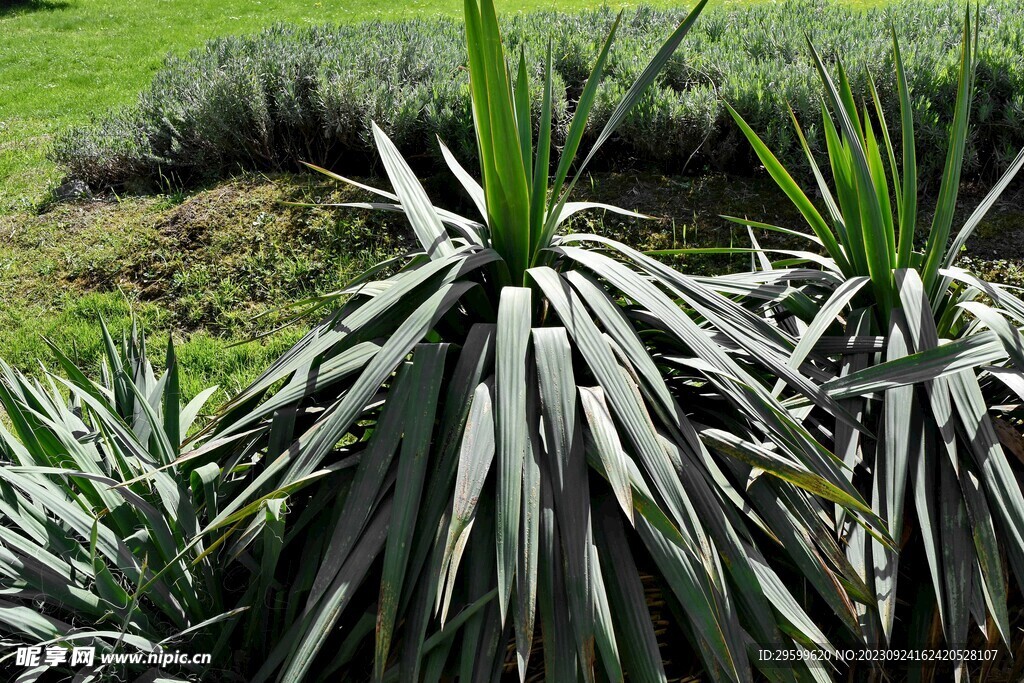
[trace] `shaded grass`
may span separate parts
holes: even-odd
[[[70,6],[70,2],[63,0],[3,0],[0,4],[0,17],[12,14],[39,11],[50,11],[64,9]]]

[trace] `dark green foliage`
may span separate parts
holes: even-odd
[[[906,89],[902,60],[896,59],[896,80],[900,85],[902,166],[898,166],[888,125],[876,132],[865,106],[862,120],[841,65],[830,75],[814,51],[815,63],[837,116],[823,116],[833,187],[818,173],[817,190],[828,208],[826,220],[742,118],[735,118],[778,186],[800,210],[814,234],[807,237],[829,254],[814,261],[837,278],[820,289],[817,282],[803,289],[808,301],[820,302],[804,318],[809,324],[791,363],[802,361],[816,336],[834,329],[847,339],[870,336],[885,341],[877,353],[847,353],[835,360],[811,361],[827,380],[821,390],[838,399],[838,386],[859,388],[844,395],[857,397],[843,403],[876,437],[865,438],[835,421],[830,448],[853,469],[853,478],[879,516],[888,520],[890,535],[904,544],[898,554],[865,541],[861,530],[841,531],[838,539],[866,584],[874,584],[877,613],[862,611],[860,622],[870,642],[913,645],[966,643],[974,621],[990,638],[1012,648],[1008,578],[1024,579],[1024,496],[1003,443],[1014,448],[1021,438],[1009,421],[1019,420],[1018,398],[1024,357],[1020,353],[1024,303],[1015,294],[960,268],[959,254],[991,205],[1024,166],[1022,151],[950,243],[977,73],[977,18],[968,11],[963,19],[961,56],[954,119],[950,122],[947,162],[936,200],[934,217],[922,250],[914,250],[919,204],[914,130],[910,113],[914,92]],[[932,359],[973,344],[970,362],[933,378],[920,376]],[[860,383],[902,365],[907,376],[883,388]],[[942,631],[901,627],[899,622],[923,624],[937,619]],[[834,419],[827,409],[810,418],[828,425]],[[995,354],[989,359],[979,343],[987,334]],[[905,581],[908,576],[931,578],[930,586]],[[824,168],[808,150],[808,163]]]
[[[254,36],[219,39],[184,57],[170,59],[134,108],[109,115],[59,136],[52,153],[73,175],[101,188],[136,182],[188,184],[233,173],[239,169],[293,168],[300,159],[357,174],[378,170],[368,123],[376,120],[418,171],[443,168],[435,136],[440,136],[463,163],[472,164],[475,153],[461,24],[448,19],[304,28],[280,25]],[[804,162],[786,110],[787,101],[801,120],[819,120],[821,87],[809,59],[803,37],[810,36],[827,60],[837,53],[845,54],[855,96],[868,97],[864,67],[871,64],[876,74],[893,74],[891,41],[878,27],[895,23],[904,46],[920,151],[919,166],[924,180],[937,178],[956,89],[959,4],[908,0],[865,13],[821,0],[799,1],[711,11],[606,147],[603,157],[657,171],[698,171],[704,168],[746,173],[758,165],[721,103],[728,100],[784,161],[801,168]],[[993,176],[1024,142],[1024,8],[1011,0],[991,0],[982,7],[984,34],[979,59],[976,108],[965,155],[965,173]],[[567,15],[546,13],[508,17],[503,23],[511,51],[525,47],[537,115],[545,49],[551,39],[555,66],[553,143],[560,146],[573,107],[614,17],[610,10]],[[583,140],[591,141],[657,46],[657,39],[680,20],[683,12],[641,8],[625,16]],[[894,80],[886,76],[877,83],[887,115],[895,117],[899,108]],[[820,126],[806,130],[812,150],[825,149]]]
[[[69,654],[71,647],[95,647],[101,652],[168,654],[185,642],[218,660],[228,659],[225,623],[252,613],[251,633],[261,634],[262,617],[239,604],[238,563],[221,561],[197,534],[205,518],[215,513],[217,497],[225,490],[219,466],[197,466],[177,460],[189,447],[182,442],[214,391],[208,389],[187,404],[182,402],[177,356],[169,344],[160,378],[147,358],[144,339],[135,326],[119,345],[103,326],[104,355],[101,382],[92,381],[66,356],[54,348],[65,376],[49,375],[45,384],[29,378],[0,361],[0,404],[6,425],[0,425],[0,673],[4,681],[73,674],[79,682],[115,680],[150,669],[168,683],[196,679],[197,667],[107,665],[97,656],[94,664],[68,667],[68,659],[54,667],[11,665],[15,646],[55,647]],[[271,517],[253,538],[274,533]],[[255,636],[249,643],[259,649],[266,643]],[[280,502],[264,511],[283,514]]]

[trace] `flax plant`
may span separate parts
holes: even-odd
[[[829,437],[824,440],[854,473],[853,480],[904,550],[901,554],[866,537],[857,525],[840,523],[838,539],[861,579],[871,587],[877,610],[861,605],[861,622],[873,642],[934,646],[932,617],[942,622],[937,636],[953,647],[966,645],[974,622],[989,640],[1010,644],[1006,562],[1019,583],[1024,579],[1024,498],[999,436],[1016,446],[1020,438],[1009,420],[1019,417],[1023,394],[1024,302],[1009,288],[990,283],[956,265],[967,241],[1024,163],[1023,151],[957,232],[952,232],[978,59],[978,21],[965,13],[957,93],[942,179],[923,241],[914,239],[921,220],[913,104],[894,28],[893,53],[900,106],[899,139],[890,134],[873,80],[869,80],[871,100],[857,107],[841,60],[831,74],[812,44],[809,50],[825,87],[822,118],[827,141],[828,167],[819,166],[795,117],[793,121],[813,173],[824,214],[735,110],[731,112],[767,170],[810,225],[811,253],[789,253],[764,267],[778,274],[809,261],[829,275],[799,288],[809,308],[786,322],[801,339],[789,365],[822,378],[824,391],[867,426],[871,438],[803,401],[786,402]],[[734,219],[752,226],[800,234],[775,226]]]

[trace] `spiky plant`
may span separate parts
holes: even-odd
[[[580,98],[552,179],[550,175],[552,60],[548,49],[537,138],[527,95],[528,64],[508,69],[491,0],[466,0],[465,13],[473,111],[481,166],[479,183],[442,147],[453,173],[479,210],[479,221],[436,208],[382,129],[372,129],[394,193],[362,186],[386,199],[369,207],[404,212],[421,246],[393,276],[381,279],[376,268],[328,302],[339,306],[231,403],[206,433],[209,457],[252,464],[244,486],[205,531],[214,534],[239,524],[260,501],[288,498],[306,531],[296,540],[286,536],[283,556],[303,557],[298,576],[264,564],[275,585],[266,603],[280,634],[253,680],[319,680],[343,671],[356,680],[491,680],[502,671],[510,642],[521,681],[538,664],[530,659],[539,641],[547,680],[665,680],[666,676],[645,594],[645,574],[660,586],[673,624],[714,680],[752,681],[754,644],[812,645],[833,637],[806,613],[786,583],[795,575],[814,588],[854,635],[860,631],[851,594],[869,601],[868,590],[833,539],[821,498],[841,505],[885,544],[888,539],[833,455],[819,445],[771,391],[775,383],[846,413],[786,362],[798,342],[737,302],[775,300],[788,290],[754,281],[696,280],[614,241],[590,235],[559,236],[558,228],[571,213],[595,206],[567,200],[588,161],[639,99],[697,18],[703,0],[679,26],[619,104],[589,153],[570,175],[615,33],[614,25]],[[291,487],[327,467],[334,470],[313,497],[290,496]],[[793,680],[795,670],[766,666],[770,679]],[[788,555],[784,582],[776,558]]]
[[[181,442],[214,390],[207,390],[183,407],[180,402],[178,371],[172,346],[168,346],[167,371],[158,379],[146,358],[144,342],[134,334],[118,346],[103,327],[106,353],[102,383],[92,381],[54,346],[66,376],[49,375],[42,381],[28,377],[0,362],[0,402],[7,427],[0,423],[0,645],[0,668],[6,680],[30,680],[62,673],[79,681],[105,681],[128,674],[158,673],[164,680],[191,680],[210,669],[142,663],[118,667],[102,663],[100,656],[109,653],[161,655],[184,649],[192,653],[209,653],[219,661],[230,659],[218,637],[224,621],[239,616],[238,601],[223,586],[227,563],[213,556],[196,536],[207,512],[216,511],[220,468],[211,464],[195,469],[178,462]],[[55,648],[65,656],[55,664],[40,654],[35,666],[15,666],[15,647]],[[72,648],[95,647],[95,660],[88,666],[70,660]]]
[[[828,275],[804,286],[801,291],[814,304],[790,324],[801,331],[801,342],[790,363],[825,381],[821,390],[863,421],[874,437],[868,437],[819,411],[808,412],[808,421],[824,425],[835,451],[855,472],[855,481],[907,552],[900,554],[867,539],[856,526],[843,526],[840,538],[861,578],[872,588],[878,610],[863,609],[862,619],[873,641],[933,645],[931,624],[937,612],[946,644],[966,645],[972,620],[993,638],[1010,643],[1004,558],[1020,581],[1024,578],[1024,498],[998,438],[993,413],[999,405],[1017,404],[1022,396],[1024,302],[1006,289],[955,267],[966,241],[1024,163],[1022,152],[950,242],[969,121],[977,56],[977,25],[966,12],[955,114],[951,124],[945,169],[925,242],[914,244],[920,217],[912,102],[894,30],[893,50],[900,107],[902,172],[874,82],[869,80],[871,101],[859,111],[840,61],[835,81],[812,44],[811,53],[825,87],[823,118],[832,183],[827,182],[793,117],[826,211],[824,216],[738,113],[732,113],[766,168],[812,228],[813,261]],[[806,255],[789,255],[774,266],[790,266]],[[812,353],[827,343],[831,351]],[[897,618],[910,626],[897,629]]]

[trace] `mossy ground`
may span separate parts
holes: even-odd
[[[237,343],[273,329],[279,317],[272,313],[282,305],[337,289],[368,266],[403,249],[404,230],[382,216],[287,206],[286,201],[345,201],[364,197],[310,177],[278,178],[240,178],[185,197],[152,197],[112,198],[51,205],[38,211],[0,215],[0,358],[24,370],[35,371],[39,362],[49,365],[55,360],[44,340],[48,339],[88,368],[95,369],[101,353],[100,317],[107,321],[115,337],[127,330],[133,313],[149,333],[151,352],[163,347],[173,333],[185,374],[184,392],[189,396],[214,383],[230,394],[251,380],[303,332],[296,326],[257,342]]]

